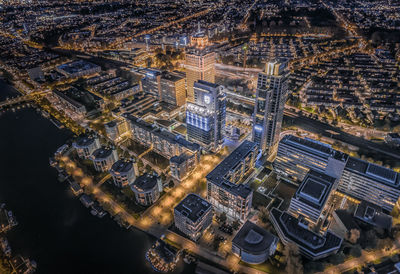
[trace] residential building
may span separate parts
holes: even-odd
[[[200,80],[194,83],[194,97],[193,101],[187,103],[186,116],[187,130],[188,140],[200,143],[206,150],[216,151],[220,148],[223,142],[225,128],[226,108],[226,97],[223,86]]]
[[[274,170],[278,175],[280,177],[291,182],[297,183],[302,182],[310,169],[328,174],[329,175],[339,179],[344,168],[348,155],[344,153],[334,150],[330,145],[307,138],[300,138],[293,135],[285,135],[279,143],[277,155],[273,163]]]
[[[213,213],[211,204],[196,194],[190,193],[174,208],[174,220],[176,228],[182,232],[187,236],[194,241],[197,241],[201,236],[204,231],[209,227],[212,222]]]
[[[198,157],[194,154],[183,153],[182,155],[176,156],[171,157],[170,162],[170,164],[171,176],[179,181],[181,181],[188,177],[193,170],[194,170],[198,163]]]
[[[266,230],[247,220],[235,236],[232,241],[232,252],[239,257],[243,261],[250,264],[259,264],[265,262],[270,256],[274,254],[277,247],[278,238]]]
[[[135,197],[137,203],[143,206],[149,206],[158,200],[163,189],[162,182],[160,177],[157,173],[153,172],[152,174],[146,173],[136,178],[136,179],[130,187],[134,193]]]
[[[79,158],[89,159],[94,151],[100,148],[100,143],[98,138],[94,136],[90,136],[85,135],[78,137],[72,144],[77,153]]]
[[[115,185],[121,188],[125,187],[132,184],[136,178],[137,175],[139,174],[138,171],[137,163],[132,160],[120,159],[113,164],[111,168],[110,173],[112,176]]]
[[[337,190],[356,199],[363,200],[370,202],[381,207],[388,212],[391,212],[398,200],[400,195],[400,174],[388,168],[364,161],[353,157],[349,157],[340,180]]]
[[[334,193],[336,189],[338,180],[335,178],[318,171],[310,170],[297,190],[291,200],[288,212],[295,216],[302,215],[310,222],[316,224],[321,220],[324,220],[327,214],[324,210],[329,204],[328,202],[332,193]]]
[[[115,142],[120,140],[122,136],[129,135],[130,131],[129,125],[127,121],[124,119],[115,119],[105,124],[105,129],[107,137],[111,139],[111,140]]]
[[[92,161],[93,161],[94,167],[98,172],[108,172],[112,166],[118,159],[117,151],[114,148],[110,147],[101,147],[96,150],[93,153],[91,157]]]
[[[136,141],[148,147],[152,147],[154,151],[168,158],[169,159],[174,156],[178,156],[184,153],[195,154],[195,157],[197,157],[197,163],[200,159],[201,148],[199,144],[188,141],[181,135],[177,135],[165,129],[149,123],[140,118],[134,116],[129,114],[125,115],[124,113],[125,120],[126,118],[128,122],[131,130],[131,138]]]
[[[246,140],[227,157],[212,171],[206,176],[207,182],[207,200],[214,206],[214,210],[221,212],[225,212],[229,218],[240,220],[242,222],[246,221],[251,208],[252,202],[253,190],[246,185],[238,184],[245,174],[253,167],[257,152],[257,145],[254,143]]]
[[[256,93],[256,99],[253,120],[253,142],[257,143],[260,149],[269,156],[274,153],[274,149],[278,142],[280,134],[283,117],[284,108],[288,93],[288,83],[289,71],[287,68],[287,61],[281,60],[277,60],[267,63],[264,72],[259,72]]]
[[[286,245],[291,242],[297,245],[301,254],[307,258],[313,260],[321,259],[331,255],[337,253],[342,243],[343,239],[336,235],[332,231],[328,230],[322,235],[309,230],[306,223],[301,216],[297,218],[286,212],[283,212],[273,207],[270,213],[270,219],[282,242]]]

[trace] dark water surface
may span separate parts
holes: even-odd
[[[38,265],[37,273],[153,273],[151,266],[144,260],[145,253],[156,239],[138,230],[126,230],[118,226],[108,215],[101,219],[91,215],[88,209],[83,206],[77,198],[73,196],[66,183],[57,182],[57,171],[49,166],[49,158],[59,146],[72,136],[68,130],[60,130],[33,108],[26,108],[16,111],[9,110],[0,112],[0,203],[6,203],[8,209],[12,210],[20,224],[7,234],[14,254],[19,253],[36,261]],[[0,100],[17,95],[10,87],[0,81]],[[181,265],[176,272],[193,273],[192,267]]]

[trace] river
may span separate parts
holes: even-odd
[[[154,273],[145,258],[145,253],[156,239],[141,231],[135,229],[127,230],[118,226],[108,215],[101,219],[91,215],[90,213],[70,191],[66,183],[58,183],[56,170],[49,166],[48,159],[72,134],[66,129],[60,130],[33,108],[25,108],[15,111],[9,110],[0,112],[0,203],[6,203],[8,209],[13,211],[20,224],[7,234],[10,243],[14,254],[19,253],[37,262],[38,266],[37,273]],[[7,97],[16,96],[15,91],[9,86],[0,81],[0,101]],[[193,273],[193,266],[183,265],[181,260],[176,273]]]

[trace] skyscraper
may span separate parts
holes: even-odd
[[[201,31],[199,26],[199,29],[197,33],[191,37],[191,46],[186,53],[186,58],[185,65],[186,69],[187,93],[187,97],[188,101],[193,101],[194,97],[194,91],[193,87],[195,82],[198,80],[204,80],[208,82],[215,83],[215,54],[208,46],[208,39],[205,33]]]
[[[186,114],[187,130],[188,137],[190,141],[194,141],[200,143],[206,150],[216,151],[223,142],[223,134],[225,126],[226,106],[226,97],[223,86],[200,80],[194,83],[194,98],[193,102],[188,102]]]
[[[266,152],[269,157],[279,140],[285,102],[288,94],[288,80],[289,72],[287,68],[287,62],[283,60],[275,60],[266,64],[265,71],[259,73],[256,92],[256,99],[253,122],[253,141],[258,144],[260,149],[264,152]]]

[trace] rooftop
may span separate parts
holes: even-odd
[[[285,135],[281,141],[283,143],[288,144],[304,151],[314,154],[318,156],[327,158],[332,157],[338,160],[346,161],[348,155],[339,151],[334,150],[330,145],[312,139],[306,138],[300,138],[296,136],[292,135]]]
[[[211,209],[211,204],[196,194],[190,193],[177,205],[174,209],[175,212],[179,212],[195,223],[196,222],[203,217],[203,216],[207,211]]]
[[[113,150],[113,148],[102,147],[94,151],[92,155],[95,161],[100,161],[108,157],[112,154]]]
[[[317,256],[326,252],[337,249],[341,246],[342,238],[337,236],[329,230],[323,235],[318,234],[308,229],[300,223],[300,219],[295,217],[286,212],[283,212],[275,208],[273,208],[270,213],[271,213],[271,217],[275,220],[279,228],[283,235],[286,239],[295,243],[305,250],[309,254],[312,256]]]
[[[79,137],[75,140],[74,145],[76,147],[86,147],[94,143],[95,139],[95,138],[91,136],[84,135]]]
[[[390,229],[392,225],[392,217],[389,215],[382,212],[382,208],[366,201],[362,201],[357,207],[356,212],[355,210],[354,217],[355,217],[361,220],[374,226],[386,229]]]
[[[100,67],[96,65],[87,61],[81,60],[77,60],[79,61],[75,61],[63,64],[57,67],[57,68],[62,70],[70,74],[73,74],[81,71],[88,70],[90,69]]]
[[[221,186],[233,193],[241,196],[245,198],[253,191],[247,186],[243,185],[237,185],[225,179],[225,177],[232,168],[236,167],[248,154],[256,150],[258,146],[254,143],[246,140],[238,147],[207,175],[206,179],[217,185]]]
[[[267,251],[270,247],[272,245],[278,241],[278,238],[266,230],[247,220],[246,222],[239,231],[236,235],[232,241],[232,243],[249,253],[263,253]]]
[[[349,157],[344,170],[349,170],[367,177],[380,183],[399,189],[400,187],[400,174],[391,169],[371,163],[362,160],[354,157]]]
[[[136,179],[132,185],[131,188],[137,191],[142,192],[148,191],[154,189],[154,188],[157,184],[159,179],[159,176],[158,175],[154,173],[154,174],[145,173],[137,178]]]
[[[131,160],[120,159],[112,165],[111,171],[118,173],[122,173],[127,172],[132,169],[133,165]]]
[[[298,189],[295,194],[295,197],[301,201],[309,205],[319,209],[322,209],[330,194],[334,186],[336,180],[335,178],[320,172],[314,170],[310,170],[300,185]]]

